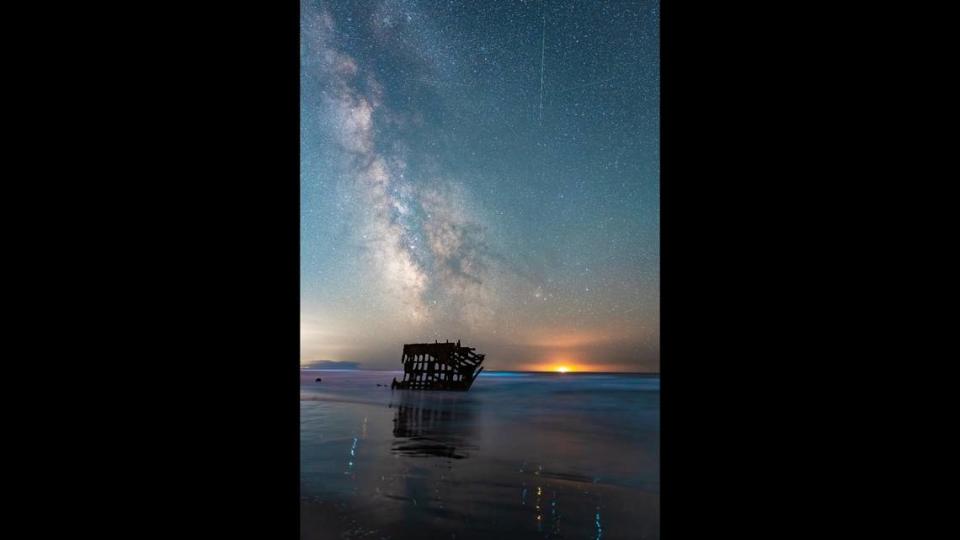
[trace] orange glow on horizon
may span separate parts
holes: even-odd
[[[566,358],[553,359],[538,363],[527,364],[520,368],[525,371],[561,373],[588,372],[597,371],[596,366],[589,365]]]
[[[518,370],[523,371],[561,373],[581,373],[604,372],[624,372],[629,371],[621,365],[596,363],[572,360],[566,357],[550,359],[540,362],[536,362],[525,364],[518,366]]]

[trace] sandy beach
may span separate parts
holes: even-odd
[[[659,377],[623,374],[548,374],[484,373],[468,393],[397,391],[376,384],[388,384],[396,373],[369,371],[303,371],[301,375],[301,538],[659,538]]]

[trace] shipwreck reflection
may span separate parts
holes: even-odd
[[[432,393],[428,395],[418,392],[401,391],[390,406],[395,409],[393,435],[392,453],[414,457],[440,457],[452,459],[461,459],[469,457],[469,452],[476,447],[476,417],[472,400],[461,395],[447,396]]]

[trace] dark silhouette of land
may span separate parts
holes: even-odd
[[[360,369],[360,364],[357,362],[325,360],[315,360],[302,365],[301,366],[302,369]]]
[[[390,388],[403,389],[467,391],[483,369],[480,365],[486,355],[475,353],[475,348],[461,347],[459,339],[456,344],[447,342],[430,344],[404,344],[402,360],[404,373],[402,381],[393,380]]]

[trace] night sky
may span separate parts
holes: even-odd
[[[399,369],[403,343],[458,339],[486,354],[485,369],[552,369],[562,364],[578,370],[659,371],[659,7],[658,1],[402,1],[301,1],[301,363],[320,359],[360,362],[364,368]]]

